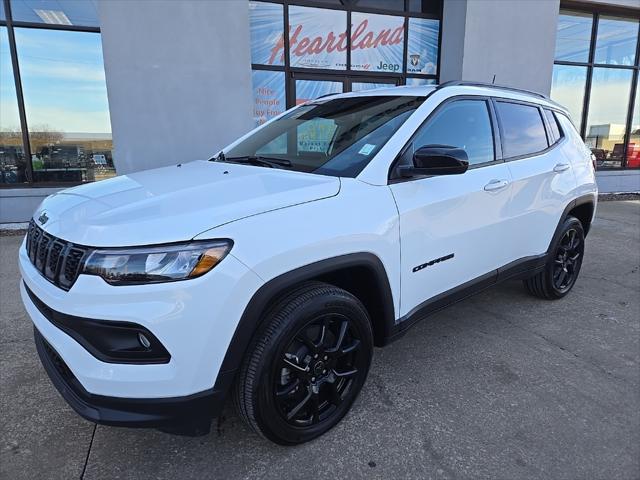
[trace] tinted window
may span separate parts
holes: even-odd
[[[441,108],[418,133],[413,143],[414,150],[427,145],[447,145],[462,148],[466,151],[470,165],[494,161],[494,149],[491,122],[486,102],[481,100],[460,100],[447,104]]]
[[[545,109],[544,111],[551,131],[552,141],[554,143],[558,141],[563,136],[559,128],[558,122],[556,118],[554,113],[550,110]]]
[[[503,102],[496,102],[497,109],[501,122],[503,141],[504,156],[508,158],[523,155],[532,154],[545,149],[548,145],[543,122],[537,107],[520,104]]]

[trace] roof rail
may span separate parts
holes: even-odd
[[[454,86],[473,86],[493,88],[511,91],[533,95],[546,100],[550,100],[549,97],[541,93],[529,90],[508,86],[494,84],[481,82],[469,81],[448,81],[439,85],[435,88],[437,89]]]

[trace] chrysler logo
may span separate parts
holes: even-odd
[[[47,216],[45,211],[44,210],[38,218],[38,220],[43,226],[49,219],[49,217]]]

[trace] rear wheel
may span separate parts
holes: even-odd
[[[277,303],[265,319],[266,328],[242,367],[236,390],[236,399],[240,415],[256,432],[277,443],[289,445],[306,442],[324,433],[337,424],[350,408],[366,379],[372,355],[373,344],[371,327],[367,312],[359,300],[344,290],[318,282],[309,282]]]
[[[564,221],[559,235],[551,247],[549,256],[544,270],[533,277],[524,281],[525,286],[530,293],[540,298],[549,299],[558,299],[564,297],[573,287],[578,277],[584,255],[584,232],[581,222],[574,217],[570,216]]]

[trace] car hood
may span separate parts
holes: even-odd
[[[145,171],[64,190],[45,199],[34,215],[34,220],[50,234],[74,243],[91,246],[123,246],[157,244],[188,240],[204,231],[239,219],[273,210],[337,195],[340,189],[340,178],[253,166],[205,161],[196,161],[180,165]]]

